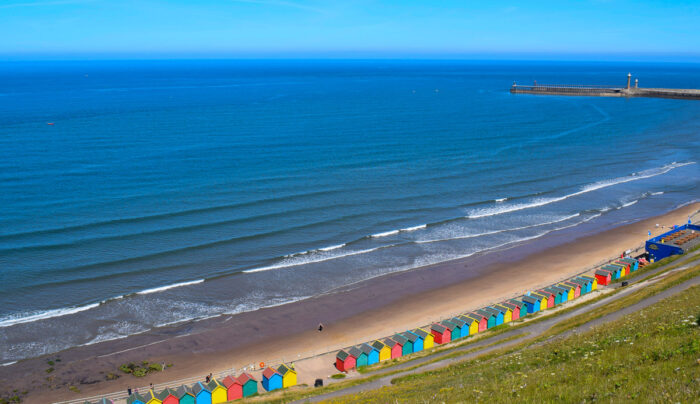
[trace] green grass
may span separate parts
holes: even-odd
[[[509,353],[480,358],[426,373],[406,376],[395,379],[392,386],[342,398],[334,402],[402,402],[552,402],[629,401],[692,402],[700,398],[700,328],[698,324],[700,313],[700,287],[693,287],[679,294],[598,329]]]

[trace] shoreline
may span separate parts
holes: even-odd
[[[14,364],[0,367],[0,391],[9,388],[29,391],[27,398],[43,402],[97,395],[126,389],[128,385],[155,384],[263,362],[290,361],[327,352],[426,324],[452,313],[462,312],[515,295],[575,274],[646,240],[646,229],[658,222],[679,224],[700,207],[700,203],[694,202],[664,214],[607,229],[585,224],[545,235],[507,248],[397,273],[388,274],[339,288],[324,294],[294,302],[234,315],[229,315],[165,327],[125,338],[72,348],[55,354],[19,361]],[[125,375],[115,381],[105,382],[101,372],[118,372],[117,367],[122,363],[141,360],[174,363],[174,368],[138,379]],[[46,360],[56,357],[63,359],[52,374],[56,382],[46,382]],[[309,368],[306,375],[300,371],[300,383],[308,382],[308,377],[313,370]],[[311,365],[321,372],[329,365],[324,362]],[[83,391],[77,395],[66,388],[73,384]],[[325,327],[322,334],[314,330],[320,321]],[[51,384],[58,385],[58,390],[49,389]]]

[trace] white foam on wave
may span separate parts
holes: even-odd
[[[617,209],[620,209],[631,206],[637,203],[640,200],[633,200],[633,201],[625,203],[624,203]]]
[[[536,224],[518,227],[497,230],[480,233],[452,237],[439,239],[417,240],[416,243],[421,244],[426,244],[445,241],[464,239],[479,237],[483,236],[496,234],[513,231],[521,230],[543,226],[551,224],[559,223],[580,216],[580,212],[575,214],[559,218],[555,220],[550,221]]]
[[[205,281],[204,279],[195,280],[167,285],[159,287],[147,289],[136,293],[136,294],[141,295],[150,294],[184,286],[192,285],[201,283]]]
[[[659,195],[663,195],[665,193],[662,191],[658,191],[660,192],[653,192],[649,195],[655,196]]]
[[[494,200],[494,201],[498,203],[502,202],[506,202],[504,201],[508,200],[507,196],[506,198],[498,198]]]
[[[330,251],[341,248],[346,246],[345,242],[344,244],[340,244],[317,249],[317,250],[327,252],[325,251]]]
[[[12,362],[8,362],[0,364],[0,366],[9,366],[13,364],[17,363],[17,361],[10,361]]]
[[[44,311],[29,313],[25,313],[18,315],[14,315],[0,320],[0,328],[12,326],[18,324],[26,323],[41,320],[73,314],[98,307],[101,303],[93,303],[88,305],[54,309]]]
[[[298,266],[303,265],[328,261],[356,255],[364,254],[386,248],[391,246],[382,246],[363,250],[350,251],[345,253],[334,255],[328,255],[318,254],[318,258],[300,259],[293,260],[297,257],[290,257],[292,260],[288,259],[277,264],[241,271],[244,273],[253,273]]]
[[[467,215],[466,218],[474,219],[497,215],[546,205],[558,202],[593,191],[624,183],[653,177],[667,173],[673,169],[697,163],[692,162],[679,163],[675,162],[663,166],[642,171],[624,177],[620,177],[613,179],[600,181],[584,186],[579,191],[559,197],[535,199],[531,202],[498,207],[474,210]]]
[[[374,234],[369,237],[373,238],[379,238],[388,236],[396,234],[398,234],[400,230],[390,230],[392,231],[388,231]]]
[[[399,230],[402,232],[410,232],[418,230],[427,228],[427,224],[424,224],[420,225],[406,228]]]

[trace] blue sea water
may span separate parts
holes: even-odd
[[[299,61],[133,61],[0,63],[0,363],[146,331],[155,326],[249,310],[301,299],[375,276],[462,257],[540,237],[550,232],[632,212],[637,219],[667,211],[697,198],[700,173],[700,101],[511,95],[508,90],[513,81],[522,82],[624,85],[628,70],[640,79],[640,86],[700,88],[700,65],[527,62],[432,61]]]

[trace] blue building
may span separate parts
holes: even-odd
[[[202,382],[198,382],[192,386],[192,391],[195,397],[196,404],[212,404],[212,397],[211,392]]]
[[[269,392],[277,389],[281,389],[283,386],[283,378],[281,374],[272,368],[269,367],[264,370],[262,378],[262,385],[265,390]]]

